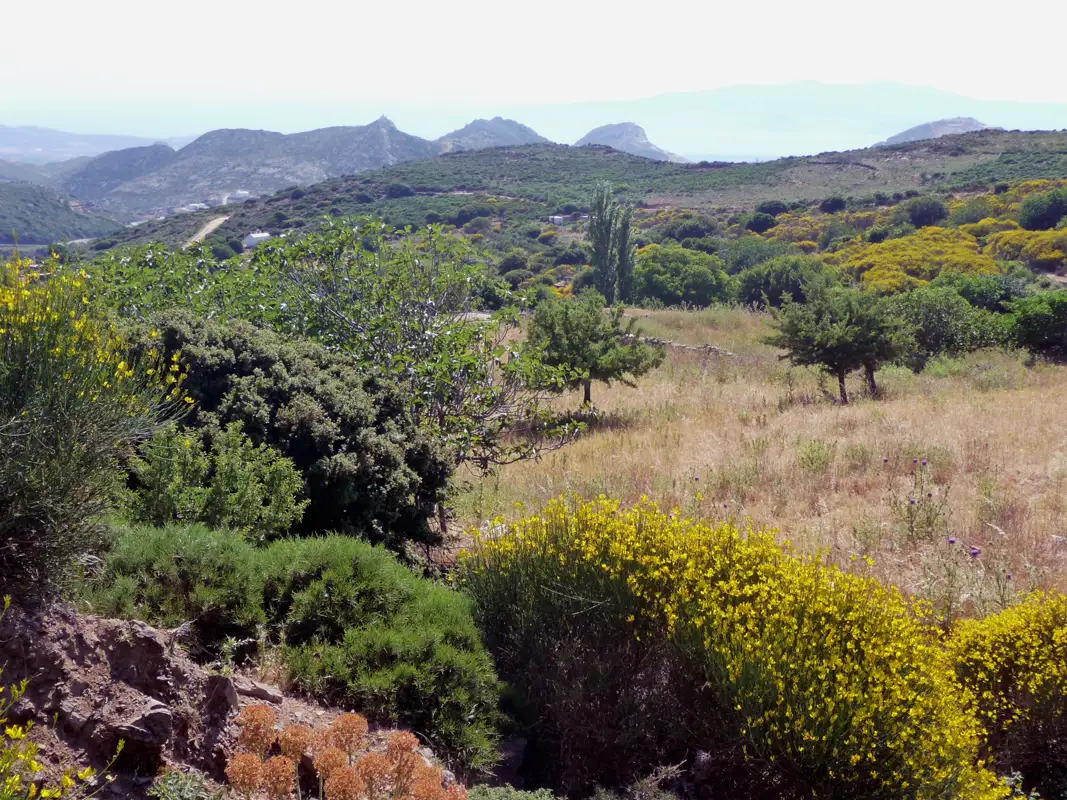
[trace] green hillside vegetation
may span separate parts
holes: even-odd
[[[454,153],[292,189],[240,205],[148,222],[115,237],[112,243],[162,241],[173,246],[182,244],[207,221],[224,213],[232,216],[213,236],[214,243],[234,242],[256,228],[278,233],[308,226],[324,216],[377,215],[399,225],[458,220],[461,225],[473,216],[486,215],[515,228],[546,219],[549,214],[580,211],[593,184],[606,179],[639,205],[688,208],[706,212],[741,207],[753,208],[762,201],[815,201],[831,196],[862,198],[946,187],[983,187],[1000,180],[1067,177],[1067,133],[1022,133],[991,130],[927,141],[754,164],[674,164],[654,162],[601,147],[573,147],[545,144]],[[519,206],[499,205],[488,214],[465,214],[467,210],[483,210],[490,197],[499,203],[524,201]],[[521,232],[511,238],[510,246],[523,244]]]
[[[248,201],[201,247],[175,248],[219,208],[121,232],[126,241],[165,240],[6,267],[0,293],[0,450],[0,530],[13,530],[0,586],[22,603],[65,597],[87,610],[171,626],[187,621],[205,662],[277,669],[306,694],[415,731],[468,780],[492,768],[504,733],[527,739],[522,785],[577,797],[642,799],[663,765],[686,765],[664,789],[684,797],[1000,800],[1065,796],[1067,773],[1067,580],[1059,538],[1067,525],[1060,417],[1067,395],[1067,181],[1058,172],[1015,182],[962,182],[957,178],[1018,148],[1061,147],[1067,135],[983,132],[925,142],[757,165],[660,165],[601,148],[530,147],[464,152]],[[239,257],[231,243],[253,226],[283,234]],[[292,763],[312,787],[318,766]]]
[[[29,184],[0,182],[0,244],[12,244],[15,240],[28,244],[44,244],[111,234],[121,229],[113,220],[82,212],[53,191],[42,187]]]

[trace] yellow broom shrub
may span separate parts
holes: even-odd
[[[1067,596],[1035,593],[1020,603],[992,616],[962,622],[954,632],[948,645],[959,679],[975,699],[978,715],[987,730],[987,746],[1003,772],[1020,772],[1029,788],[1038,788],[1045,797],[1058,797],[1067,785]]]
[[[463,580],[480,610],[507,625],[517,615],[537,615],[542,595],[556,593],[583,599],[602,616],[605,603],[626,615],[636,638],[662,628],[704,689],[700,702],[676,725],[691,730],[691,748],[704,749],[706,738],[725,731],[767,785],[790,784],[797,793],[824,798],[995,798],[1006,792],[978,760],[980,728],[954,678],[952,665],[921,608],[872,578],[844,572],[813,558],[800,558],[778,544],[773,533],[694,521],[663,512],[647,500],[628,510],[602,497],[592,502],[559,499],[537,514],[508,525],[498,522],[493,536],[478,535],[462,563]],[[519,611],[507,607],[508,602],[522,603]]]

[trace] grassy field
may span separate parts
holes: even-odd
[[[775,528],[801,552],[824,552],[833,562],[862,569],[868,555],[873,573],[932,603],[944,618],[998,608],[1034,586],[1067,588],[1067,368],[1041,364],[1029,365],[1022,354],[983,351],[959,360],[933,362],[920,376],[896,367],[880,372],[884,398],[864,398],[858,378],[852,388],[857,400],[847,407],[834,403],[814,370],[792,368],[760,340],[767,330],[766,316],[733,308],[702,311],[639,311],[646,333],[690,345],[714,344],[736,355],[707,357],[697,352],[675,349],[660,370],[642,380],[638,388],[594,386],[594,401],[604,416],[578,442],[539,461],[513,465],[486,479],[474,479],[457,504],[457,514],[466,528],[514,511],[515,502],[535,508],[559,493],[602,494],[630,503],[645,495],[689,515],[750,521],[753,526]],[[581,398],[573,394],[559,399],[561,407],[577,407]]]

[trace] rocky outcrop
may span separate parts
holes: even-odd
[[[657,161],[685,162],[687,159],[669,152],[651,143],[643,127],[631,122],[625,122],[601,126],[589,132],[577,142],[575,146],[594,145],[604,145],[623,152]]]
[[[121,740],[124,747],[111,772],[118,778],[107,790],[115,797],[141,797],[163,764],[187,766],[221,780],[232,738],[231,719],[239,707],[238,693],[224,685],[230,680],[213,675],[190,660],[169,634],[136,621],[126,622],[81,616],[68,609],[59,608],[41,613],[29,613],[12,607],[0,624],[0,663],[5,664],[3,682],[7,685],[27,681],[26,693],[10,714],[11,721],[33,722],[43,748],[43,756],[55,770],[70,763],[103,767],[114,755]]]
[[[9,723],[33,723],[32,736],[40,743],[46,778],[55,781],[67,768],[90,765],[100,770],[114,758],[120,741],[124,744],[108,773],[116,778],[95,796],[104,800],[146,800],[154,778],[162,768],[194,770],[221,784],[239,732],[234,721],[242,706],[270,704],[282,726],[298,723],[319,729],[329,725],[341,711],[293,695],[249,675],[220,674],[193,661],[182,647],[182,629],[159,630],[137,621],[112,620],[83,615],[64,607],[28,611],[13,607],[0,620],[0,684],[8,686],[27,681],[25,694],[8,715]],[[371,750],[384,751],[391,728],[371,730],[368,745]],[[429,748],[418,750],[428,763],[435,760]]]
[[[462,128],[438,138],[446,151],[476,150],[491,147],[515,146],[546,143],[550,141],[532,129],[515,121],[498,116],[491,119],[476,119]]]

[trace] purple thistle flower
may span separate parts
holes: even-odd
[[[970,556],[973,558],[978,558],[982,552],[981,548],[976,546],[972,546],[970,550]]]
[[[958,542],[957,541],[956,537],[950,536],[947,540],[949,544],[955,544]]]
[[[1014,578],[1013,577],[1011,572],[1007,572],[1006,575],[1006,580],[1010,581]]]
[[[922,465],[925,466],[929,463],[928,462],[925,458],[921,462]]]
[[[917,464],[918,463],[918,459],[917,458],[913,458],[913,464]]]
[[[909,504],[914,505],[916,502],[914,498],[909,498]]]
[[[883,463],[888,463],[889,461],[888,457],[883,457]]]

